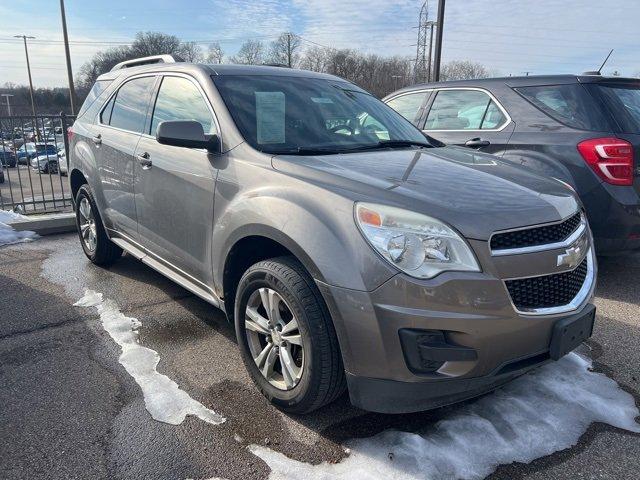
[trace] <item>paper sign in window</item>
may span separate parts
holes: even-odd
[[[257,140],[258,144],[270,144],[285,143],[285,96],[283,92],[255,92],[256,104]]]

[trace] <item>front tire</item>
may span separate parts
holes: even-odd
[[[280,409],[290,413],[308,413],[331,402],[345,391],[344,369],[336,335],[329,312],[313,280],[294,257],[280,257],[256,263],[245,272],[238,285],[235,304],[235,325],[239,348],[247,370],[261,393]]]
[[[76,224],[82,247],[85,254],[94,264],[102,266],[108,266],[112,264],[120,258],[122,254],[122,249],[113,243],[107,236],[96,204],[88,184],[85,184],[80,187],[76,197]]]

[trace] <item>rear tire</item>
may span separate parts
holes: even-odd
[[[333,401],[345,391],[346,383],[341,354],[331,317],[322,297],[313,280],[298,261],[292,257],[279,257],[256,263],[245,272],[238,285],[235,304],[235,325],[239,348],[247,370],[261,393],[279,408],[287,412],[299,414],[313,411]],[[270,369],[258,366],[260,360],[256,355],[262,348],[267,349],[273,345],[277,358]],[[266,311],[262,294],[271,295],[270,298],[278,298],[275,309],[281,308],[279,313],[269,315]],[[255,333],[255,313],[260,312],[258,321],[266,330],[262,333]],[[288,327],[293,319],[296,323],[295,330]],[[273,316],[280,320],[280,329],[273,320]],[[288,361],[293,367],[286,368],[282,363]]]
[[[121,257],[123,251],[109,239],[104,228],[101,217],[91,191],[88,185],[84,184],[80,188],[76,196],[76,223],[79,236],[82,247],[85,254],[94,264],[102,266],[110,266]]]

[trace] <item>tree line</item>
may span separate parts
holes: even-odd
[[[284,32],[274,41],[267,43],[251,39],[244,42],[234,55],[227,55],[218,43],[212,43],[205,49],[193,42],[182,42],[178,37],[158,32],[139,32],[131,45],[114,47],[98,52],[80,68],[75,80],[78,103],[82,102],[98,76],[108,71],[119,62],[136,58],[154,55],[169,54],[181,61],[190,62],[249,64],[259,65],[268,64],[298,68],[337,75],[354,83],[380,98],[397,89],[414,83],[413,60],[400,56],[386,56],[362,53],[355,49],[337,49],[311,44],[293,33]],[[58,113],[62,111],[68,112],[68,88],[38,88],[34,95],[38,113]],[[454,61],[444,65],[441,71],[441,80],[447,80],[488,77],[492,73],[480,64],[468,61]],[[28,87],[7,84],[0,92],[12,94],[12,114],[17,115],[27,115],[31,113]],[[6,115],[6,107],[0,107],[0,115]]]

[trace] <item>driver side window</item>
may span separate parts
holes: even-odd
[[[159,123],[165,121],[188,120],[194,120],[202,124],[205,134],[212,134],[216,133],[216,126],[210,110],[206,101],[203,97],[199,90],[193,82],[183,77],[165,76],[162,81],[153,112],[150,134],[155,135]]]

